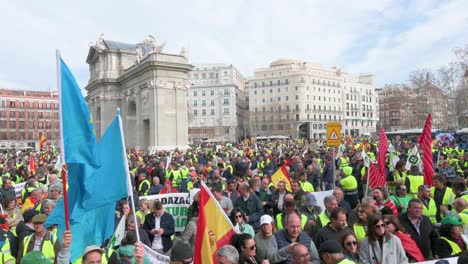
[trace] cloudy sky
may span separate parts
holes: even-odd
[[[140,43],[146,35],[151,34],[156,37],[158,43],[166,41],[165,52],[178,53],[183,45],[189,49],[189,63],[223,63],[235,65],[245,77],[252,76],[254,69],[268,66],[271,61],[281,58],[296,58],[320,63],[328,67],[337,66],[348,72],[357,73],[372,73],[376,75],[376,86],[381,88],[384,84],[405,82],[410,71],[419,68],[437,68],[453,60],[453,48],[468,45],[468,0],[440,0],[394,1],[384,0],[326,1],[218,0],[168,1],[146,0],[122,1],[98,1],[0,0],[0,23],[2,27],[0,38],[0,88],[47,90],[56,88],[55,49],[60,49],[63,57],[74,73],[81,86],[86,85],[89,77],[86,59],[90,42],[95,42],[102,32],[107,39],[130,43]]]

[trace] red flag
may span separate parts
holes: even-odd
[[[29,164],[29,171],[33,173],[34,175],[36,172],[36,164],[35,164],[33,156],[31,154]]]
[[[372,162],[369,167],[369,187],[372,188],[381,187],[385,187],[387,182],[386,183],[386,179],[385,175],[381,174],[379,169],[376,166],[374,162]]]
[[[389,146],[387,137],[385,132],[383,128],[381,128],[380,131],[379,144],[378,148],[379,152],[378,157],[379,170],[381,175],[385,176],[386,174],[386,155]]]
[[[217,263],[216,254],[217,250],[223,246],[231,244],[231,239],[235,233],[235,232],[231,223],[218,203],[212,195],[204,183],[203,182],[200,189],[199,206],[199,212],[195,244],[194,264]]]
[[[419,141],[420,148],[423,152],[423,158],[422,156],[424,175],[424,184],[432,188],[433,184],[434,168],[432,152],[432,116],[429,112]]]

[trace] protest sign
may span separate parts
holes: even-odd
[[[166,210],[174,217],[175,223],[175,232],[183,232],[187,223],[187,218],[188,208],[192,202],[188,193],[172,193],[170,194],[163,194],[147,196],[140,197],[140,199],[147,198],[151,205],[155,200],[161,201],[164,206],[165,210]]]

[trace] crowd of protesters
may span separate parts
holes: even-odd
[[[221,248],[217,254],[218,263],[334,263],[407,263],[459,256],[459,261],[467,258],[468,234],[468,196],[467,186],[468,168],[468,153],[456,146],[434,144],[432,153],[418,153],[422,155],[433,155],[435,169],[434,186],[425,186],[420,165],[412,164],[407,171],[407,160],[414,146],[413,142],[399,140],[392,142],[394,149],[387,154],[387,186],[367,189],[368,171],[362,154],[363,150],[373,161],[378,154],[378,144],[369,138],[357,140],[349,139],[338,148],[327,147],[321,142],[302,140],[280,140],[257,142],[243,142],[237,145],[227,144],[194,146],[186,151],[164,151],[153,153],[129,150],[128,157],[135,195],[134,201],[122,200],[116,206],[116,224],[122,216],[132,214],[131,206],[136,209],[137,221],[127,216],[126,235],[119,249],[103,251],[100,247],[90,247],[82,254],[84,263],[93,252],[104,262],[119,263],[127,261],[143,263],[148,261],[139,244],[135,247],[137,231],[142,242],[157,252],[170,256],[173,263],[188,263],[192,262],[198,216],[198,195],[195,195],[193,204],[189,207],[185,231],[175,237],[175,220],[159,201],[149,203],[143,196],[190,191],[205,182],[237,231],[231,242],[232,246]],[[62,196],[63,190],[57,164],[58,151],[50,147],[42,151],[3,151],[0,155],[1,184],[0,195],[2,214],[0,218],[0,242],[2,263],[25,263],[31,252],[42,252],[38,257],[50,262],[69,263],[67,248],[72,242],[72,233],[64,233],[62,245],[57,242],[55,226],[46,230],[43,224]],[[286,168],[291,179],[272,184],[272,175],[281,168]],[[332,191],[323,201],[324,207],[319,207],[315,192]],[[16,197],[14,185],[26,182],[20,198]]]

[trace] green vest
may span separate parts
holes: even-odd
[[[461,254],[462,250],[458,244],[444,237],[440,237],[440,239],[442,239],[448,242],[449,245],[451,246],[452,250],[451,256],[456,256],[460,254]],[[467,250],[467,248],[466,248],[462,251]]]
[[[358,241],[361,242],[366,236],[366,231],[363,225],[358,224],[354,224],[353,227],[354,232]]]
[[[146,191],[144,191],[143,195],[146,196],[150,188],[150,184],[149,180],[146,179],[144,180],[140,183],[138,188],[138,192],[142,192],[144,184],[147,184],[148,188],[147,187]]]
[[[180,171],[178,170],[173,170],[172,173],[173,177],[172,184],[174,188],[176,188],[180,186],[182,182],[182,176]]]
[[[300,181],[299,180],[299,184],[300,184],[303,191],[308,193],[313,192],[314,192],[314,188],[312,184],[307,181],[304,182]]]
[[[468,226],[465,225],[468,225],[468,209],[466,209],[459,213],[459,215],[460,219],[462,223],[463,223],[465,228],[468,228]]]
[[[353,195],[358,193],[357,188],[358,186],[356,178],[352,175],[348,175],[340,181],[341,185],[342,185],[343,189],[345,195]]]
[[[189,172],[189,168],[184,168],[186,169],[180,169],[182,177],[182,179],[187,179]]]
[[[145,220],[145,216],[151,213],[151,210],[149,210],[145,213],[144,214],[139,210],[136,212],[136,216],[140,219],[140,223],[143,225]]]
[[[430,218],[430,219],[433,224],[437,223],[436,217],[437,211],[437,207],[434,200],[432,199],[430,199],[427,208],[423,203],[423,210],[422,214]]]
[[[324,227],[330,222],[330,218],[326,215],[326,211],[322,211],[324,212],[320,213],[318,217],[319,217],[321,224],[322,227]]]
[[[283,229],[283,222],[282,224],[283,217],[283,213],[280,213],[276,215],[276,223],[278,231]],[[301,220],[301,226],[303,231],[305,226],[305,225],[307,222],[307,216],[303,215],[305,214],[300,214]]]
[[[341,157],[340,160],[341,161],[339,166],[339,170],[340,168],[341,170],[345,167],[349,166],[349,159],[344,157]]]
[[[407,178],[409,179],[410,185],[409,191],[409,195],[413,197],[413,198],[417,198],[419,186],[424,185],[424,178],[425,177],[421,176],[408,175]]]
[[[56,238],[52,233],[48,232],[44,238],[42,245],[41,251],[49,262],[53,263],[55,258],[54,244],[56,243]],[[27,253],[28,246],[32,238],[35,234],[33,232],[33,234],[26,236],[23,241],[23,256],[25,256],[28,252]],[[49,236],[49,239],[46,239],[47,236]]]

